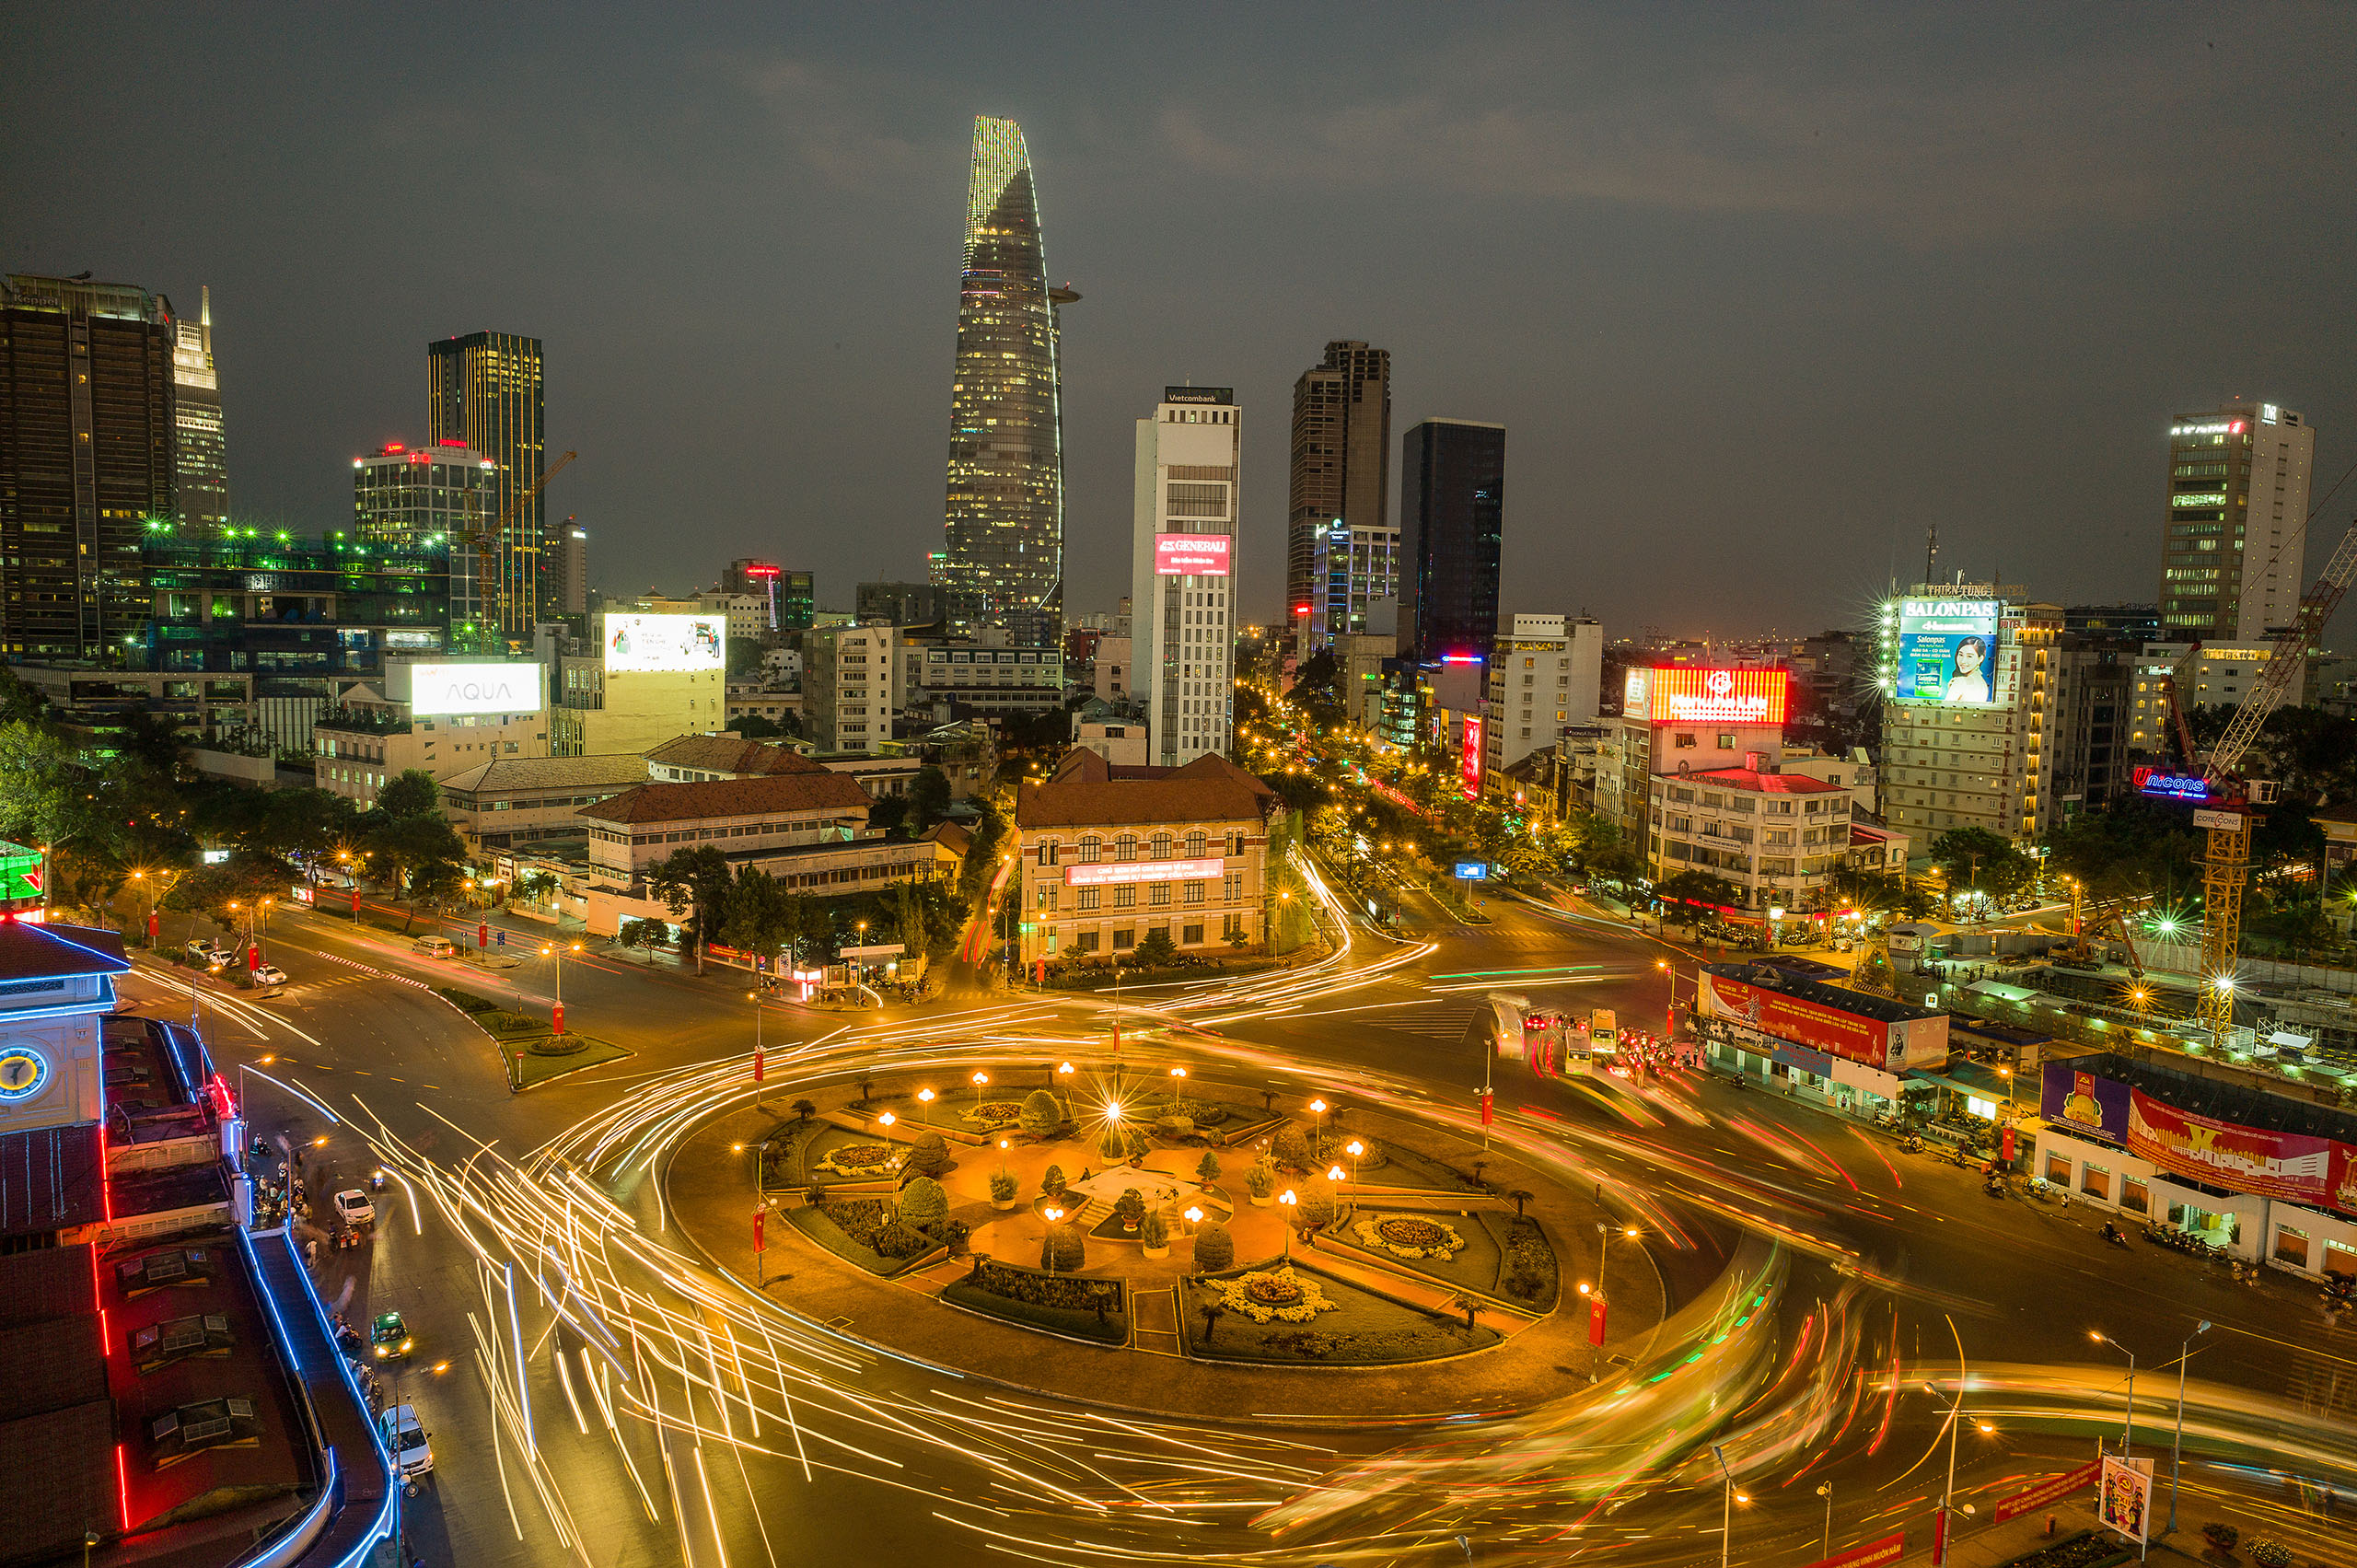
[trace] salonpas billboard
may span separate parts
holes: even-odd
[[[410,666],[410,703],[412,714],[423,717],[537,713],[545,706],[545,668],[538,663],[420,663]]]

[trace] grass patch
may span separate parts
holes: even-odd
[[[539,1048],[553,1041],[543,1028],[539,1039],[502,1037],[498,1043],[513,1086],[519,1091],[577,1071],[630,1057],[635,1053],[595,1037],[568,1033],[563,1043],[573,1048],[565,1051],[545,1051]]]
[[[942,1289],[941,1298],[1021,1327],[1035,1328],[1111,1345],[1123,1345],[1129,1337],[1126,1317],[1111,1311],[1101,1324],[1093,1311],[1054,1307],[1014,1300],[981,1288],[961,1279]]]
[[[979,1137],[1015,1128],[1022,1098],[1032,1091],[1031,1086],[1001,1090],[993,1085],[981,1098],[981,1106],[1003,1108],[1003,1114],[987,1119],[976,1119],[968,1114],[976,1109],[976,1101],[970,1088],[946,1096],[936,1091],[936,1098],[929,1104],[905,1095],[897,1101],[895,1113],[903,1124],[914,1122],[940,1130]]]
[[[1473,1217],[1505,1249],[1494,1295],[1538,1312],[1552,1311],[1560,1295],[1561,1260],[1538,1219],[1486,1212]]]
[[[1206,1342],[1202,1307],[1221,1301],[1221,1292],[1199,1279],[1187,1280],[1180,1289],[1180,1327],[1190,1354],[1202,1359],[1271,1365],[1387,1365],[1434,1360],[1496,1344],[1502,1336],[1483,1324],[1468,1332],[1461,1315],[1441,1318],[1361,1289],[1295,1260],[1296,1270],[1315,1276],[1326,1298],[1336,1306],[1306,1324],[1276,1320],[1262,1325],[1236,1311],[1224,1311]]]
[[[437,985],[432,988],[435,993],[471,1017],[502,1011],[502,1004],[491,999],[453,987]]]

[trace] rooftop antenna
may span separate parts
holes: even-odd
[[[1927,528],[1927,552],[1925,575],[1923,580],[1929,586],[1936,583],[1937,529],[1935,522]]]

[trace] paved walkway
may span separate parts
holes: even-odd
[[[1585,1316],[1574,1307],[1529,1323],[1492,1311],[1488,1325],[1513,1337],[1487,1353],[1422,1366],[1352,1368],[1345,1373],[1194,1363],[1175,1356],[1175,1296],[1157,1303],[1191,1268],[1191,1241],[1174,1234],[1169,1258],[1148,1261],[1123,1242],[1092,1239],[1082,1276],[1126,1277],[1141,1304],[1137,1351],[1062,1342],[921,1300],[965,1272],[967,1264],[946,1260],[900,1281],[884,1281],[849,1265],[809,1241],[788,1222],[767,1225],[769,1296],[807,1317],[909,1355],[1030,1388],[1117,1405],[1209,1416],[1329,1417],[1341,1411],[1387,1417],[1519,1409],[1590,1388]],[[686,1143],[669,1167],[668,1198],[675,1222],[718,1266],[749,1282],[755,1276],[749,1219],[756,1201],[754,1162],[729,1145],[755,1146],[782,1115],[749,1109],[717,1120]],[[953,1150],[959,1166],[946,1176],[953,1214],[975,1225],[975,1247],[1028,1266],[1037,1262],[1041,1223],[1027,1207],[1004,1215],[990,1209],[986,1188],[1000,1151],[991,1148]],[[1532,1209],[1559,1243],[1565,1300],[1577,1304],[1575,1281],[1593,1275],[1595,1225],[1603,1214],[1585,1194],[1570,1192],[1492,1157],[1490,1176],[1541,1193]],[[1631,1268],[1616,1248],[1614,1344],[1650,1335],[1661,1318],[1661,1289],[1654,1270]],[[1240,1261],[1276,1254],[1282,1246],[1277,1210],[1239,1207],[1235,1232]],[[1389,1294],[1419,1301],[1448,1293],[1320,1251],[1318,1263],[1350,1278],[1353,1268]],[[1167,1167],[1200,1157],[1190,1151],[1157,1150],[1149,1162]],[[1024,1181],[1020,1152],[1007,1151],[1028,1197],[1039,1188],[1036,1172]],[[1249,1150],[1219,1151],[1229,1173],[1240,1172]],[[1381,1139],[1397,1133],[1372,1118],[1366,1130]],[[1043,1168],[1051,1151],[1032,1150],[1032,1163]]]

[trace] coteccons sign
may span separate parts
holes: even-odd
[[[724,666],[727,619],[723,615],[607,614],[604,621],[603,649],[605,668],[610,672],[673,672],[715,670]]]
[[[427,716],[537,713],[545,706],[545,669],[540,664],[517,662],[472,664],[421,663],[411,666],[411,711],[414,715]]]
[[[1163,534],[1155,537],[1156,575],[1228,576],[1231,541],[1225,534]]]

